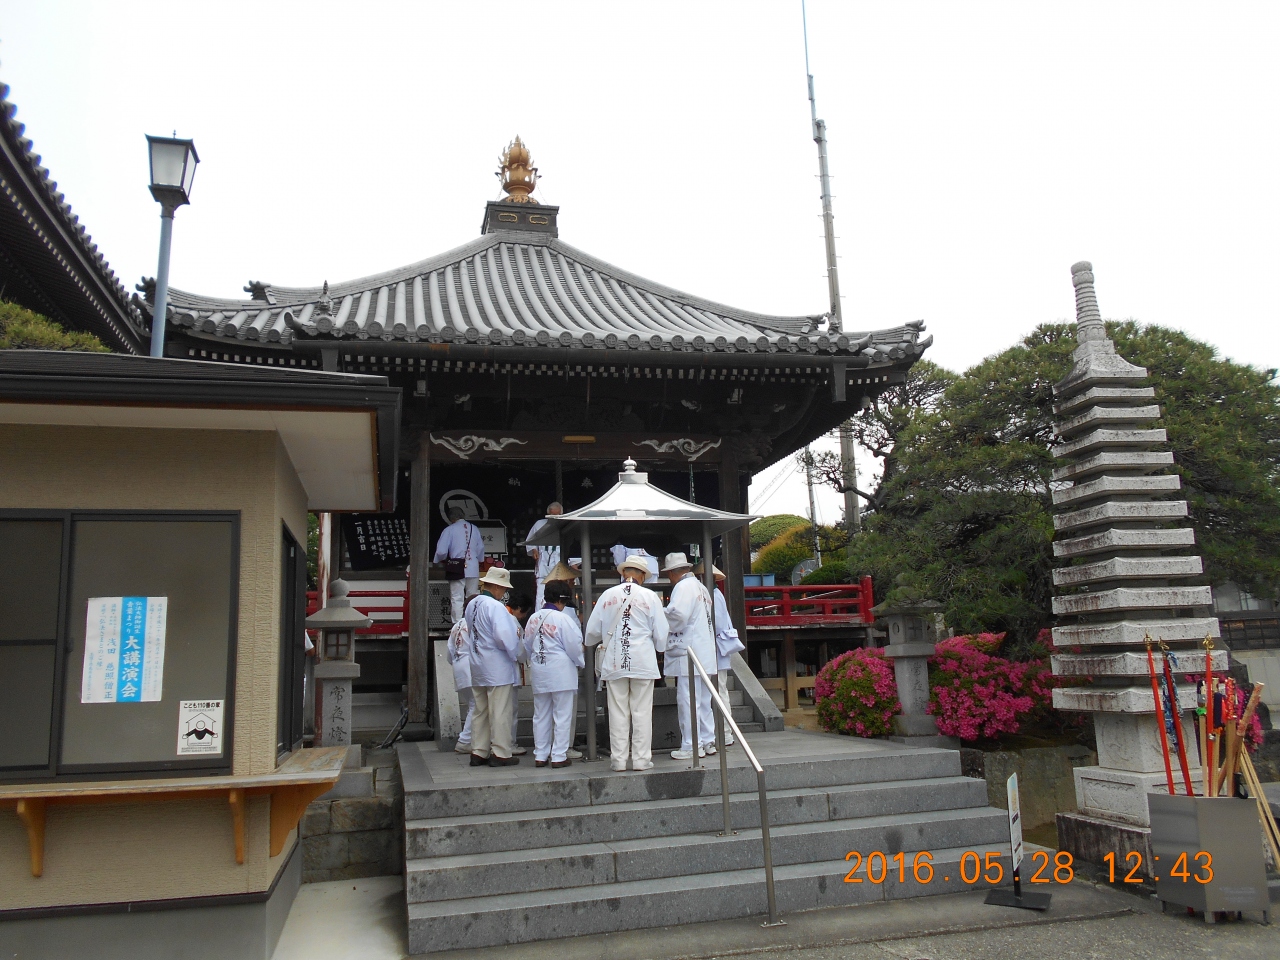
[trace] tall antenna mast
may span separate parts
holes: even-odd
[[[806,72],[813,138],[818,148],[821,197],[824,227],[830,307],[829,331],[833,333],[843,332],[843,322],[836,253],[825,122],[817,117],[814,81],[810,66],[807,39],[807,15],[805,0],[801,0]],[[853,551],[852,538],[861,531],[860,507],[855,486],[856,480],[855,449],[852,437],[852,422],[846,419],[839,428],[842,476],[846,526],[850,536],[849,554]]]
[[[810,71],[807,38],[807,17],[804,0],[802,0],[802,23],[804,38],[805,61],[813,138],[818,147],[822,209],[823,213],[830,307],[830,331],[836,333],[842,332],[842,314],[835,246],[834,220],[832,211],[825,122],[817,117],[813,75]]]

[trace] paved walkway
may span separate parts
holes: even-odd
[[[1053,888],[1053,906],[1043,914],[984,905],[984,891],[790,914],[784,927],[763,929],[756,918],[426,955],[435,960],[679,960],[751,954],[801,960],[1008,960],[1017,956],[1034,960],[1209,960],[1269,960],[1280,956],[1280,926],[1261,926],[1255,917],[1208,926],[1200,919],[1172,913],[1164,916],[1150,899],[1081,881]],[[400,877],[303,885],[273,960],[403,960],[407,958],[403,891]],[[1273,888],[1273,902],[1280,902],[1280,892]]]

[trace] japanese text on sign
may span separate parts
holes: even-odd
[[[163,670],[168,597],[100,597],[88,599],[81,691],[81,703],[121,703],[154,702],[162,699]]]

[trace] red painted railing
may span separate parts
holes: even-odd
[[[871,577],[863,577],[858,584],[760,587],[744,587],[747,627],[789,627],[852,624],[871,624],[874,620],[871,609],[874,604]]]
[[[409,633],[409,590],[361,590],[353,589],[348,592],[353,608],[366,616],[374,617],[374,623],[368,628],[356,631],[358,635],[395,636]],[[319,608],[317,591],[307,591],[307,616],[315,613]],[[388,618],[387,614],[394,615]]]

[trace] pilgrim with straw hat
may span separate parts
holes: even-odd
[[[519,758],[513,755],[514,686],[518,679],[516,666],[521,641],[519,624],[501,600],[511,589],[510,572],[503,567],[492,567],[479,581],[481,593],[468,603],[464,614],[470,637],[470,675],[475,705],[472,715],[471,765],[507,766],[519,763]]]
[[[726,575],[713,564],[712,568],[716,586],[713,596],[715,637],[717,658],[718,685],[720,694],[725,703],[729,703],[729,696],[727,680],[733,654],[745,650],[745,646],[732,623],[723,591]],[[724,736],[726,745],[732,745],[734,741],[730,728],[726,725]],[[704,570],[703,563],[694,569],[695,575],[702,577]]]
[[[617,565],[623,581],[602,593],[587,623],[585,642],[588,646],[604,645],[596,660],[598,676],[607,685],[609,718],[611,768],[615,771],[627,770],[628,752],[633,770],[652,769],[652,712],[654,683],[658,678],[657,654],[667,648],[668,624],[659,595],[642,585],[649,571],[644,557],[632,554]]]

